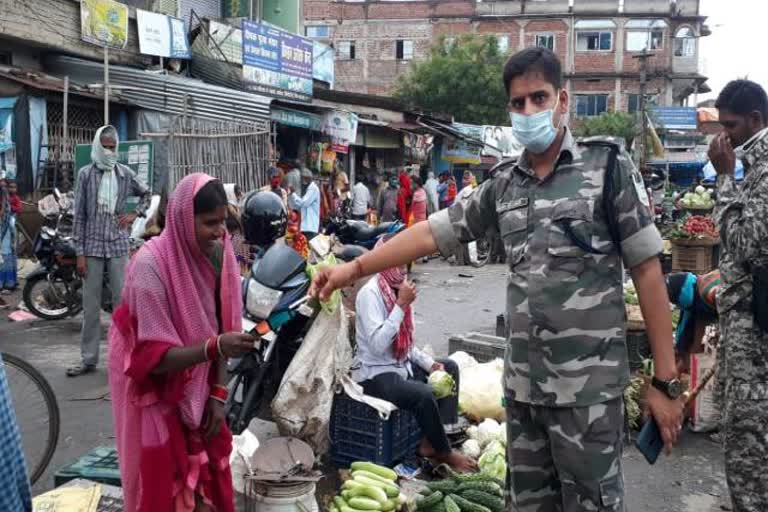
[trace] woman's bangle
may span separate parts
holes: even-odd
[[[217,398],[225,402],[228,398],[230,392],[225,388],[221,386],[212,386],[210,393],[210,397]]]
[[[226,405],[226,400],[213,395],[212,393],[209,397],[209,398],[225,405]]]
[[[223,359],[226,359],[226,357],[222,350],[221,343],[221,339],[222,335],[218,335],[216,339],[216,345],[219,356]]]
[[[205,345],[206,361],[215,361],[218,357],[217,348],[216,337],[211,337],[206,341]]]

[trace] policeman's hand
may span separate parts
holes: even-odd
[[[219,342],[221,350],[225,357],[230,358],[240,357],[253,350],[254,348],[254,342],[256,338],[249,334],[236,332],[230,332],[222,335]]]
[[[87,277],[87,260],[85,256],[78,256],[77,259],[76,269],[79,276],[83,278]]]
[[[351,284],[358,278],[357,273],[356,265],[352,263],[339,264],[341,265],[326,266],[322,267],[317,273],[314,278],[309,291],[309,295],[322,301],[328,300],[333,292],[338,289],[342,288]]]
[[[415,284],[407,280],[405,280],[400,286],[398,293],[398,297],[396,302],[398,306],[402,308],[406,307],[415,301],[417,294]]]
[[[708,155],[716,171],[720,175],[731,175],[735,172],[736,158],[735,153],[730,139],[725,132],[720,132],[712,141],[709,148]]]
[[[647,402],[653,417],[656,421],[661,433],[665,446],[665,451],[667,455],[671,454],[673,447],[677,442],[680,433],[682,428],[684,403],[682,399],[672,400],[664,393],[650,385],[647,392]]]

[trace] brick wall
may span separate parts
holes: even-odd
[[[12,39],[22,40],[34,45],[70,53],[81,57],[97,59],[103,58],[103,49],[82,41],[80,30],[80,3],[73,0],[0,0],[0,35]],[[134,15],[129,21],[128,43],[124,50],[110,50],[110,61],[116,63],[136,64],[144,61],[138,54],[138,38],[135,19],[135,12],[132,8]]]
[[[433,35],[436,38],[442,35],[453,37],[468,33],[473,32],[473,25],[468,21],[446,21],[440,21],[434,24],[432,29]]]
[[[578,73],[583,72],[592,72],[596,71],[611,72],[615,72],[615,55],[614,51],[607,52],[589,51],[582,52],[576,51],[574,60],[575,64],[574,72]]]

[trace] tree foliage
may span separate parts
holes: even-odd
[[[622,112],[603,112],[599,116],[583,119],[575,131],[578,136],[612,136],[624,138],[629,149],[632,145],[633,139],[639,134],[640,130],[636,117],[634,115]]]
[[[451,42],[442,37],[433,45],[426,60],[415,63],[409,72],[402,76],[398,84],[395,96],[411,108],[429,112],[453,115],[456,121],[474,124],[504,125],[509,123],[504,106],[508,102],[502,79],[503,68],[508,56],[499,50],[496,36],[465,35]]]

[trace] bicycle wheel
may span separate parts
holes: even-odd
[[[5,370],[22,441],[30,481],[33,485],[41,476],[50,462],[57,445],[60,426],[59,410],[54,392],[42,374],[27,362],[11,354],[1,353],[0,356],[5,364]]]

